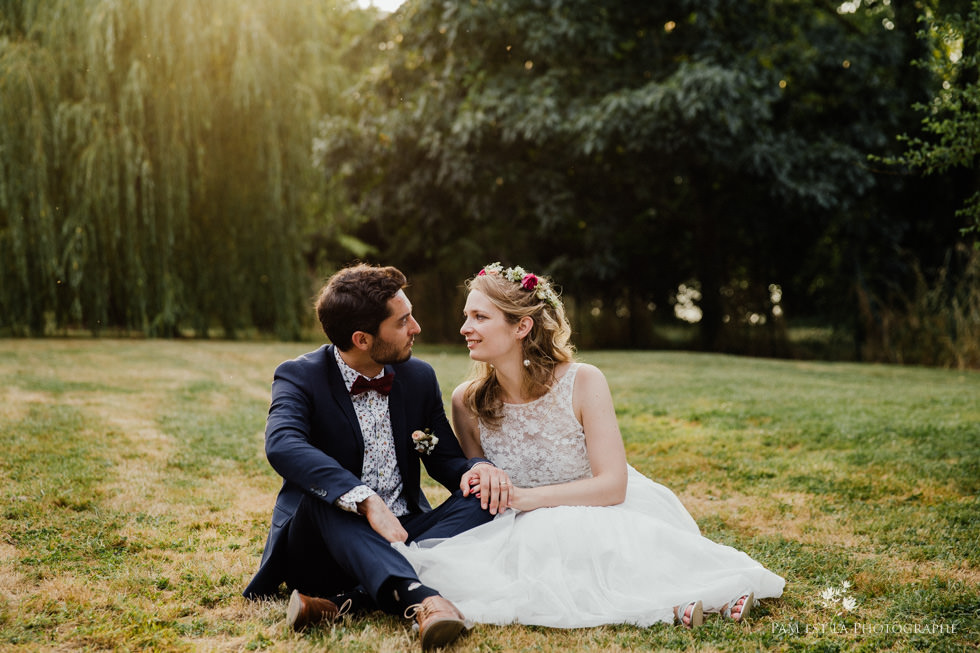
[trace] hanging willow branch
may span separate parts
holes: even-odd
[[[307,311],[308,279],[301,254],[310,221],[308,197],[323,187],[310,155],[315,123],[332,105],[331,89],[345,86],[348,74],[337,64],[345,38],[341,12],[330,2],[154,0],[38,0],[0,4],[0,247],[0,334],[41,334],[73,327],[113,327],[167,337],[192,329],[200,336],[219,325],[229,335],[250,326],[296,338]]]

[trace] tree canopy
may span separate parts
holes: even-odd
[[[867,225],[873,236],[886,238],[880,225],[894,219],[875,203],[897,187],[866,164],[867,153],[895,151],[894,135],[909,123],[910,105],[925,92],[921,79],[906,71],[917,52],[914,11],[880,3],[856,3],[853,12],[829,3],[695,0],[666,4],[555,0],[530,3],[510,0],[457,3],[411,0],[373,35],[386,46],[383,66],[357,91],[358,119],[331,121],[324,136],[327,167],[342,171],[349,194],[368,221],[362,232],[389,259],[408,265],[423,262],[455,275],[483,260],[517,259],[556,274],[577,297],[600,303],[637,323],[627,340],[642,345],[648,306],[668,306],[681,283],[698,288],[703,345],[723,348],[723,325],[773,316],[773,289],[795,308],[833,301],[815,295],[844,293],[855,272],[840,251],[821,251],[823,239]],[[822,268],[823,288],[812,286],[814,267]]]
[[[349,39],[338,2],[291,3],[287,12],[274,0],[197,2],[28,0],[0,4],[0,310],[0,331],[39,334],[74,324],[97,330],[105,325],[156,335],[175,335],[183,327],[205,336],[213,325],[230,335],[251,326],[296,338],[309,293],[302,241],[311,230],[314,204],[326,183],[312,161],[312,140],[320,117],[335,110],[335,99],[354,74],[338,62]]]

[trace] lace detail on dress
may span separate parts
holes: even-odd
[[[502,418],[495,428],[480,421],[480,439],[485,456],[509,474],[513,483],[520,487],[533,487],[567,482],[593,476],[586,448],[584,430],[574,414],[572,398],[575,377],[580,364],[574,362],[548,393],[534,401],[524,404],[503,404]]]

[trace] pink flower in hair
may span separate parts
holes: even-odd
[[[477,276],[492,275],[496,275],[500,274],[503,270],[502,265],[498,262],[497,262],[487,265],[479,272]]]
[[[528,273],[522,278],[521,283],[522,287],[526,290],[531,291],[535,289],[538,284],[538,279],[533,273]]]

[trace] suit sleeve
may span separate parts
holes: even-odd
[[[490,462],[482,458],[467,459],[460,446],[446,415],[438,382],[433,371],[430,378],[431,388],[426,394],[429,402],[427,408],[429,427],[440,440],[431,454],[421,456],[423,464],[431,477],[451,491],[458,489],[462,475],[478,462]]]
[[[345,468],[335,459],[311,443],[311,427],[313,416],[313,396],[302,369],[293,362],[289,361],[277,367],[272,387],[272,396],[266,428],[266,455],[272,467],[287,481],[332,504],[341,496],[362,483],[358,477]]]

